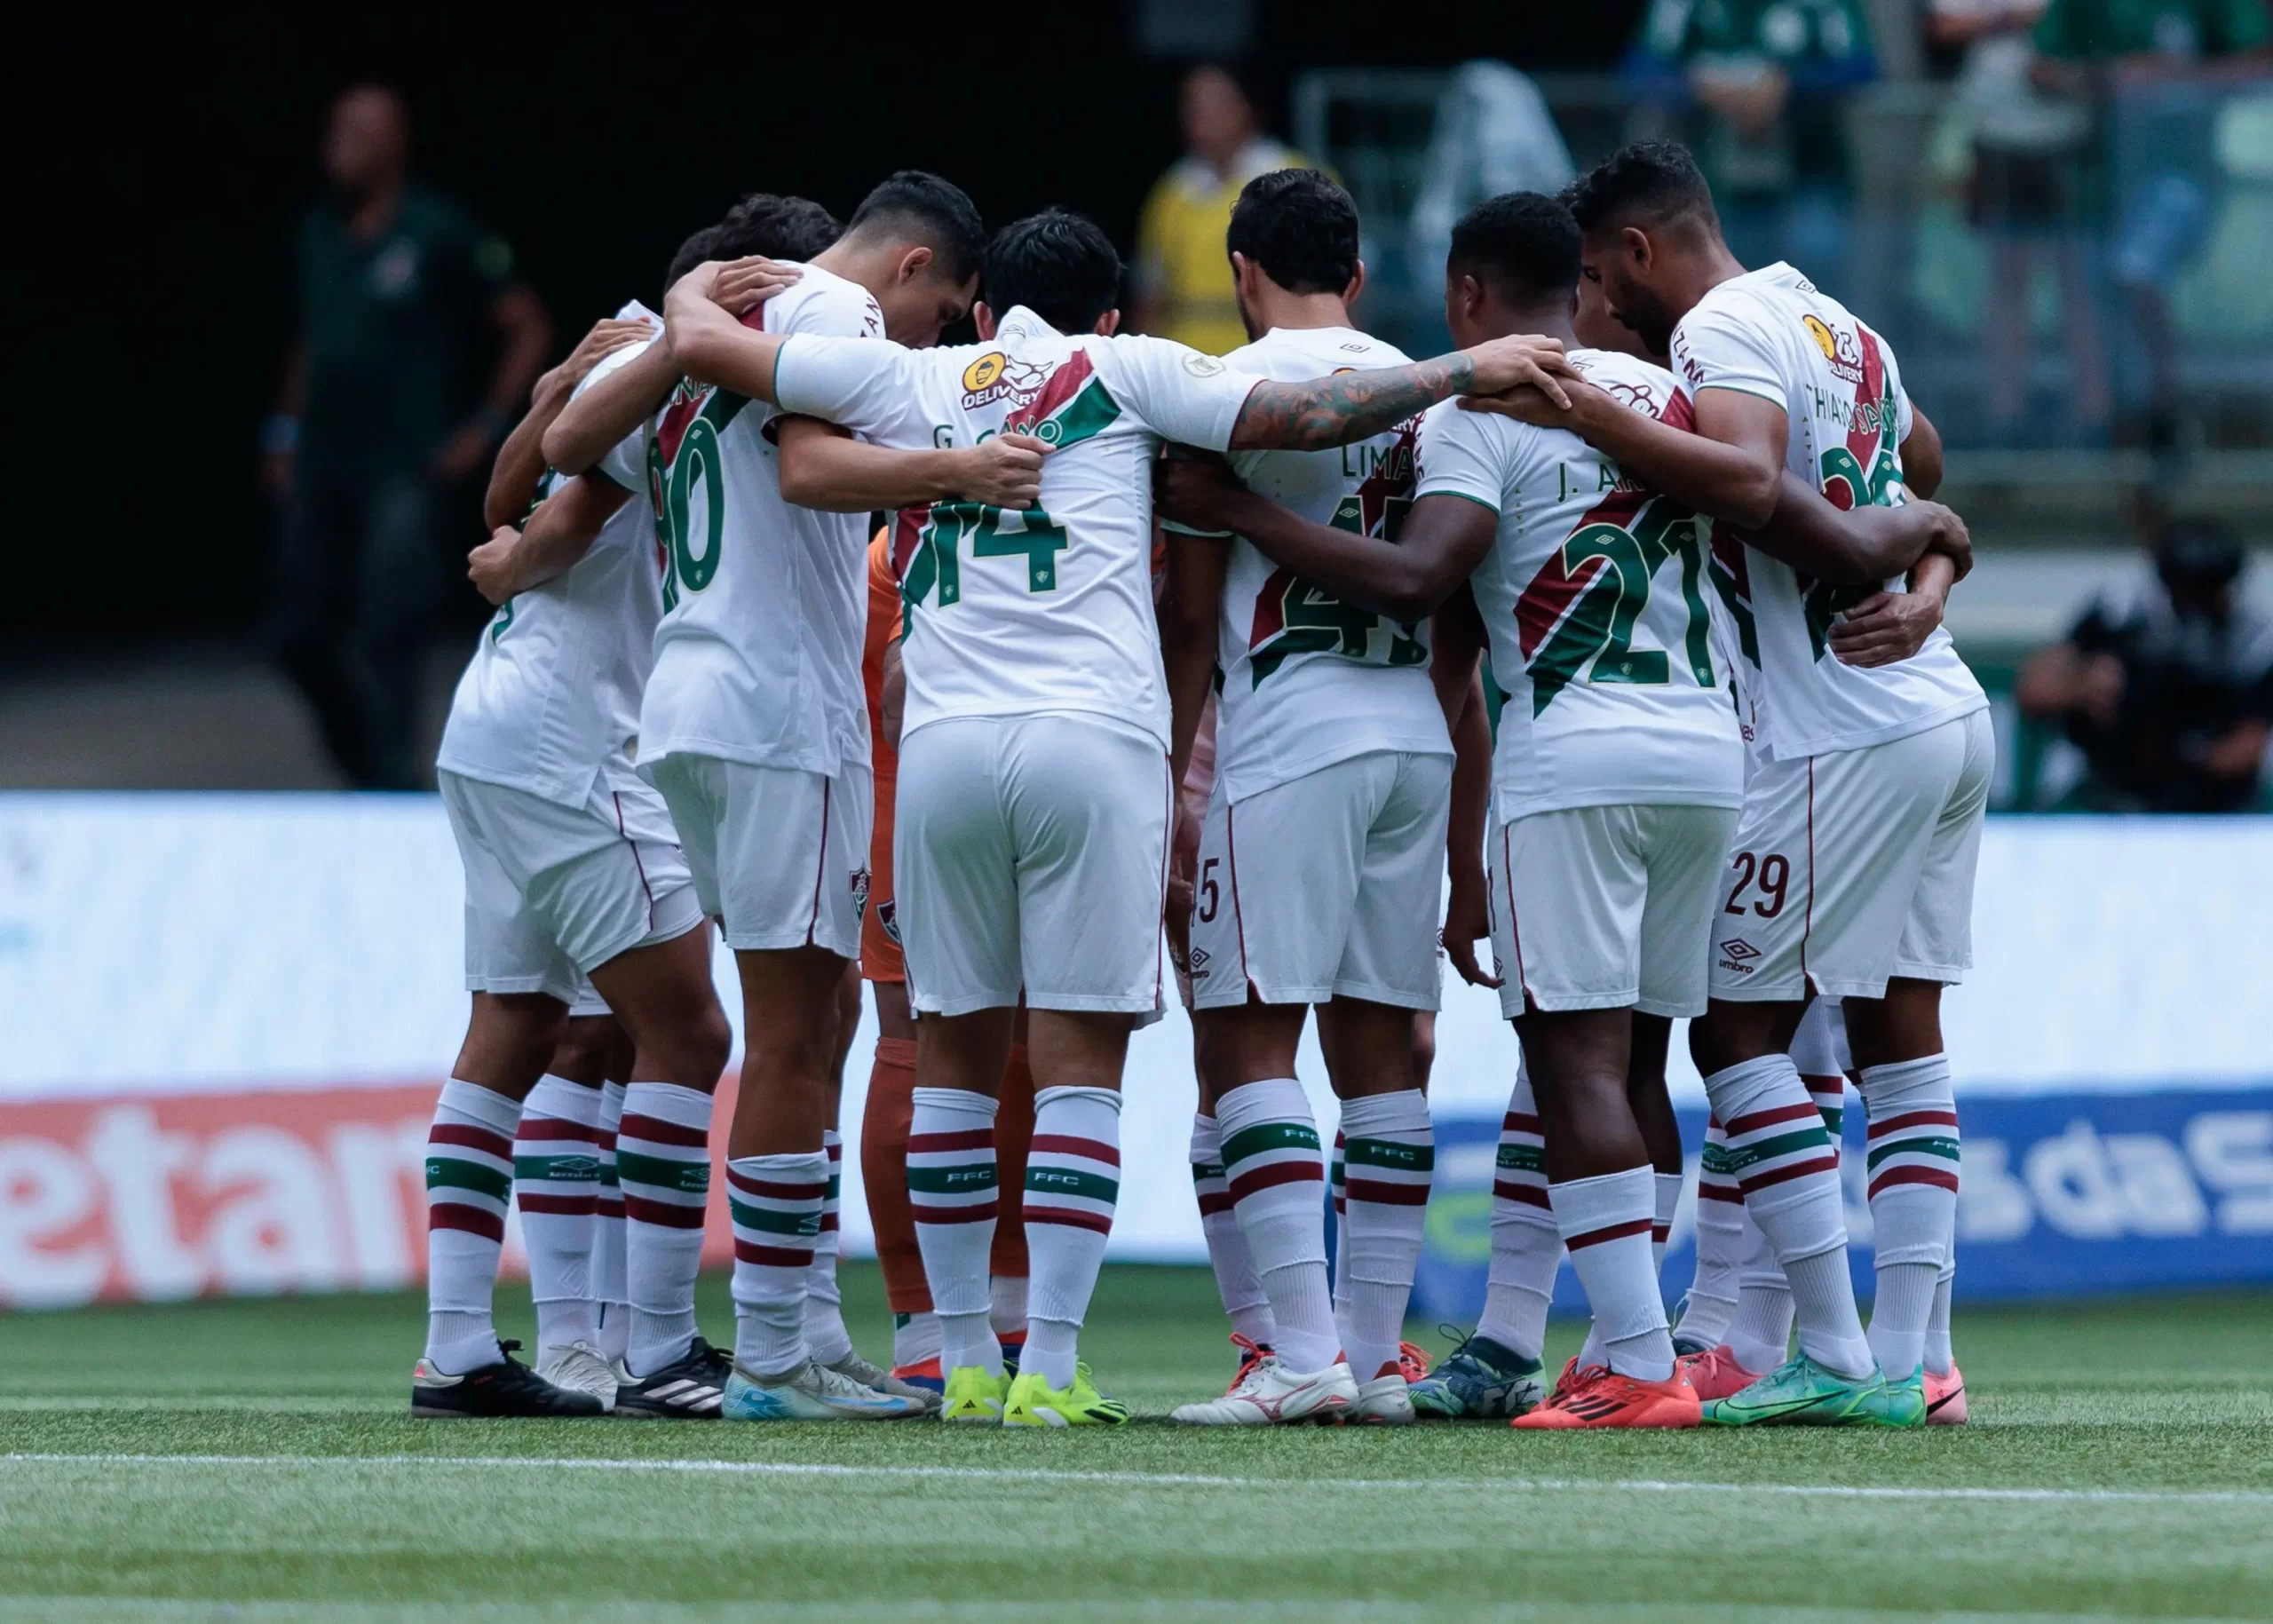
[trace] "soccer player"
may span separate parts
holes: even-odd
[[[614,1406],[617,1382],[599,1343],[591,1269],[601,1192],[603,1081],[614,1040],[611,1008],[639,1046],[639,1076],[712,1081],[725,1059],[727,1030],[709,980],[709,944],[666,811],[628,758],[659,604],[650,521],[634,506],[595,527],[569,564],[539,584],[500,571],[519,541],[509,527],[473,555],[473,578],[500,606],[457,687],[437,764],[442,795],[465,864],[467,973],[474,1010],[466,1041],[438,1102],[428,1153],[430,1333],[413,1379],[412,1414],[441,1416],[597,1414]],[[661,338],[653,313],[631,303],[539,384],[530,412],[503,448],[491,495],[502,512],[535,485],[535,448],[572,392]],[[539,1323],[539,1371],[520,1367],[494,1335],[489,1306],[508,1198],[518,1182]],[[637,465],[611,469],[615,479],[638,479]]]
[[[1130,1026],[1160,1007],[1161,904],[1170,804],[1168,713],[1149,586],[1152,519],[1148,470],[1164,440],[1214,449],[1319,448],[1367,438],[1461,389],[1506,390],[1521,379],[1553,391],[1560,346],[1514,339],[1422,364],[1299,383],[1260,382],[1168,340],[1114,337],[1121,262],[1103,232],[1082,218],[1054,210],[1008,226],[987,249],[978,345],[927,353],[857,340],[749,330],[710,298],[725,267],[699,270],[676,288],[665,312],[675,351],[691,375],[900,447],[967,446],[1015,434],[1049,447],[1039,503],[1018,509],[963,501],[902,518],[896,537],[908,621],[894,878],[918,1034],[915,1138],[935,1140],[932,1154],[911,1153],[910,1184],[927,1196],[917,1230],[944,1339],[948,1418],[1026,1425],[1113,1424],[1127,1417],[1078,1364],[1076,1344],[1118,1197],[1119,1081]],[[995,1100],[1023,989],[1037,1094],[1024,1213],[1032,1265],[1027,1343],[1016,1382],[1008,1382],[988,1319]]]
[[[889,527],[873,538],[868,551],[868,618],[863,665],[874,756],[875,818],[871,839],[869,904],[863,917],[859,970],[874,989],[880,1031],[862,1128],[861,1152],[864,1178],[888,1300],[895,1322],[892,1376],[937,1392],[944,1387],[939,1327],[923,1271],[907,1177],[908,1142],[914,1114],[915,1034],[899,935],[891,862],[900,716],[904,688],[897,646],[903,626],[899,583],[892,565]],[[1033,1114],[1033,1085],[1022,1027],[1014,1036],[996,1123],[1001,1200],[991,1259],[990,1321],[1012,1364],[1025,1340],[1027,1262],[1019,1200]]]
[[[1553,1401],[1517,1422],[1531,1427],[1693,1426],[1699,1405],[1676,1365],[1657,1282],[1655,1233],[1668,1218],[1678,1176],[1653,1167],[1651,1137],[1679,1144],[1663,1094],[1663,1053],[1669,1018],[1701,1013],[1710,918],[1743,786],[1735,717],[1715,662],[1699,521],[1566,432],[1531,432],[1446,403],[1423,419],[1414,505],[1394,547],[1298,519],[1249,495],[1232,497],[1217,514],[1281,563],[1339,597],[1407,620],[1436,611],[1466,582],[1506,693],[1493,791],[1489,916],[1506,1012],[1517,1026],[1534,1094],[1547,1213],[1532,1243],[1550,1272],[1558,1246],[1568,1246],[1595,1310],[1603,1361],[1566,1375]],[[1580,264],[1578,227],[1560,203],[1538,194],[1508,194],[1478,206],[1456,228],[1446,273],[1446,315],[1456,338],[1471,343],[1500,331],[1540,331],[1576,345],[1570,321]],[[1507,1342],[1489,1313],[1465,1368],[1441,1376],[1461,1414],[1522,1403],[1520,1381],[1537,1373],[1537,1330]],[[1571,364],[1636,415],[1668,412],[1675,394],[1667,375],[1629,356],[1573,349]],[[1475,969],[1478,852],[1458,852],[1445,946],[1464,976],[1499,984]],[[1476,658],[1474,642],[1440,645],[1454,692],[1465,690]],[[1917,512],[1884,562],[1906,565],[1928,537]],[[1808,523],[1843,535],[1847,523],[1818,499]]]
[[[1715,920],[1710,1011],[1690,1035],[1751,1211],[1793,1285],[1801,1353],[1756,1384],[1707,1407],[1711,1422],[1916,1424],[1930,1402],[1924,1346],[1953,1229],[1960,1139],[1939,1020],[1940,992],[1969,965],[1971,891],[1993,749],[1983,692],[1940,631],[1915,654],[1882,662],[1878,636],[1831,659],[1838,619],[1875,617],[1889,644],[1914,620],[1936,620],[1958,561],[1928,555],[1910,590],[1801,570],[1754,547],[1744,555],[1744,588],[1760,661],[1769,755],[1747,788],[1727,896]],[[1572,429],[1657,487],[1742,531],[1755,531],[1777,509],[1788,472],[1854,509],[1893,503],[1939,483],[1939,440],[1914,416],[1885,342],[1787,264],[1748,273],[1727,250],[1707,186],[1684,148],[1651,141],[1616,153],[1574,189],[1588,276],[1600,277],[1608,305],[1649,344],[1668,344],[1695,433],[1641,419],[1582,387],[1567,411],[1511,400],[1502,407]],[[1867,1340],[1849,1287],[1835,1159],[1788,1050],[1808,999],[1840,997],[1870,1119],[1878,1296]]]
[[[1433,1169],[1433,1128],[1413,1062],[1415,1011],[1434,1011],[1439,996],[1436,926],[1453,760],[1446,725],[1428,671],[1425,630],[1341,602],[1233,536],[1171,534],[1168,540],[1171,636],[1166,651],[1178,782],[1219,669],[1215,784],[1197,854],[1188,957],[1196,1048],[1211,1090],[1226,1192],[1271,1310],[1271,1348],[1224,1398],[1178,1407],[1174,1419],[1192,1424],[1258,1424],[1327,1418],[1392,1424],[1413,1421],[1399,1348]],[[1279,170],[1248,181],[1233,208],[1226,240],[1238,307],[1252,342],[1224,358],[1235,371],[1292,382],[1407,363],[1407,356],[1353,328],[1348,308],[1363,287],[1357,208],[1341,186],[1315,170]],[[1391,535],[1410,502],[1415,420],[1331,451],[1253,451],[1236,460],[1242,479],[1312,522]],[[1338,1324],[1327,1273],[1319,1136],[1295,1069],[1295,1051],[1313,1005],[1332,1086],[1342,1103],[1346,1321]]]
[[[851,1352],[824,1365],[805,1334],[808,1276],[825,1211],[837,988],[857,948],[868,876],[871,762],[860,669],[866,617],[864,513],[957,495],[1018,501],[1033,490],[1038,454],[1016,443],[905,454],[859,444],[828,424],[772,411],[671,355],[607,403],[641,416],[667,387],[649,468],[661,519],[665,607],[640,725],[640,766],[671,804],[705,911],[720,918],[741,978],[746,1055],[726,1163],[735,1232],[736,1347],[721,1412],[730,1419],[891,1419],[921,1412],[930,1398]],[[969,306],[985,238],[968,197],[938,177],[904,170],[875,188],[840,237],[828,221],[793,284],[757,303],[738,297],[741,318],[768,330],[929,345]],[[691,1333],[630,1351],[635,1381],[668,1386],[686,1360],[704,1359]],[[677,1102],[680,1130],[698,1138],[708,1130],[708,1095]]]

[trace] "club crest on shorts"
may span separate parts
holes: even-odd
[[[871,871],[863,866],[850,872],[850,887],[855,908],[856,919],[865,916],[871,886]]]
[[[903,945],[897,923],[895,899],[887,897],[877,905],[877,916],[880,926],[887,938],[896,945]]]

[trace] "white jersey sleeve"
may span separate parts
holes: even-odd
[[[1499,514],[1507,502],[1506,471],[1509,463],[1503,442],[1508,421],[1491,415],[1461,410],[1455,400],[1434,405],[1423,416],[1417,449],[1415,501],[1432,495],[1452,495],[1468,499]]]
[[[1754,395],[1788,409],[1786,375],[1789,369],[1786,359],[1778,354],[1770,338],[1732,310],[1699,306],[1676,329],[1672,345],[1675,370],[1691,395],[1705,390],[1725,389]]]
[[[1227,451],[1238,417],[1250,392],[1263,380],[1232,369],[1221,360],[1167,339],[1131,335],[1083,340],[1094,367],[1113,397],[1161,439],[1217,452]]]
[[[646,482],[645,463],[648,425],[643,423],[602,456],[596,467],[612,481],[634,493],[644,493]],[[642,356],[661,337],[661,321],[636,302],[619,313],[619,319],[645,314],[654,321],[656,337],[622,347],[604,357],[577,385],[571,398],[575,399]]]
[[[780,411],[825,419],[881,446],[919,447],[930,444],[928,419],[920,398],[923,377],[918,353],[889,341],[800,334],[786,340],[776,358],[775,392]]]

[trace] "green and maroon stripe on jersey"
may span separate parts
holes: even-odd
[[[1053,371],[1033,400],[1007,416],[1002,432],[1031,435],[1056,450],[1063,450],[1098,434],[1118,419],[1121,410],[1096,372],[1087,350],[1078,348]]]

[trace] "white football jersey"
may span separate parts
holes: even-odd
[[[1569,431],[1539,428],[1442,402],[1423,416],[1415,496],[1452,495],[1474,501],[1498,514],[1496,539],[1470,581],[1489,637],[1493,677],[1506,695],[1494,755],[1494,800],[1501,820],[1597,804],[1695,804],[1735,808],[1742,804],[1743,757],[1730,694],[1715,657],[1715,615],[1705,577],[1707,524],[1672,500],[1635,486],[1610,459]],[[1675,400],[1671,376],[1645,361],[1617,353],[1575,349],[1569,358],[1580,373],[1635,410],[1663,417]]]
[[[683,379],[662,411],[652,438],[647,477],[665,551],[664,606],[642,719],[642,761],[679,752],[828,775],[870,761],[861,666],[866,625],[866,515],[818,511],[786,503],[780,492],[774,408],[721,388]],[[762,329],[882,341],[882,312],[863,287],[808,265],[799,281],[744,321]]]
[[[878,444],[910,448],[970,446],[1001,432],[1029,433],[1048,444],[1039,507],[1018,512],[959,501],[902,512],[894,529],[894,558],[906,604],[904,732],[952,717],[1082,713],[1135,728],[1168,745],[1168,715],[1151,585],[1152,465],[1164,440],[1222,452],[1255,379],[1184,345],[1148,337],[1064,336],[1023,306],[1008,312],[991,342],[927,351],[827,338],[792,337],[779,353],[775,390],[784,409],[835,421]]]
[[[599,469],[635,494],[607,520],[582,558],[562,575],[507,600],[486,628],[455,691],[438,757],[438,766],[462,776],[507,786],[572,806],[585,804],[599,772],[632,773],[641,706],[661,602],[653,516],[644,493],[646,430],[643,427],[608,454]],[[645,352],[644,343],[614,352],[579,385],[579,392]],[[618,312],[619,320],[646,315],[661,331],[661,321],[635,300]],[[548,473],[542,493],[549,495],[558,476]]]
[[[1343,602],[1273,563],[1245,539],[1234,539],[1227,566],[1219,632],[1220,716],[1217,737],[1217,777],[1232,802],[1345,759],[1378,750],[1450,755],[1450,741],[1430,676],[1426,622],[1402,624]],[[1320,453],[1279,450],[1236,453],[1230,460],[1247,487],[1317,523],[1392,540],[1412,498],[1416,417],[1394,431]],[[1279,381],[1307,381],[1344,370],[1405,366],[1410,359],[1392,346],[1348,328],[1279,329],[1224,358],[1234,370]]]
[[[1774,401],[1788,414],[1787,466],[1843,509],[1863,503],[1892,505],[1905,499],[1899,448],[1913,421],[1894,356],[1881,338],[1786,263],[1725,281],[1708,293],[1682,321],[1673,337],[1673,359],[1683,402],[1679,421],[1693,422],[1693,398],[1703,389],[1732,389]],[[1865,669],[1844,664],[1828,652],[1827,631],[1842,612],[1879,589],[1818,582],[1755,550],[1746,560],[1752,615],[1762,672],[1769,747],[1777,760],[1852,749],[1907,736],[1986,707],[1985,696],[1944,630],[1937,630],[1917,655],[1893,665]]]

